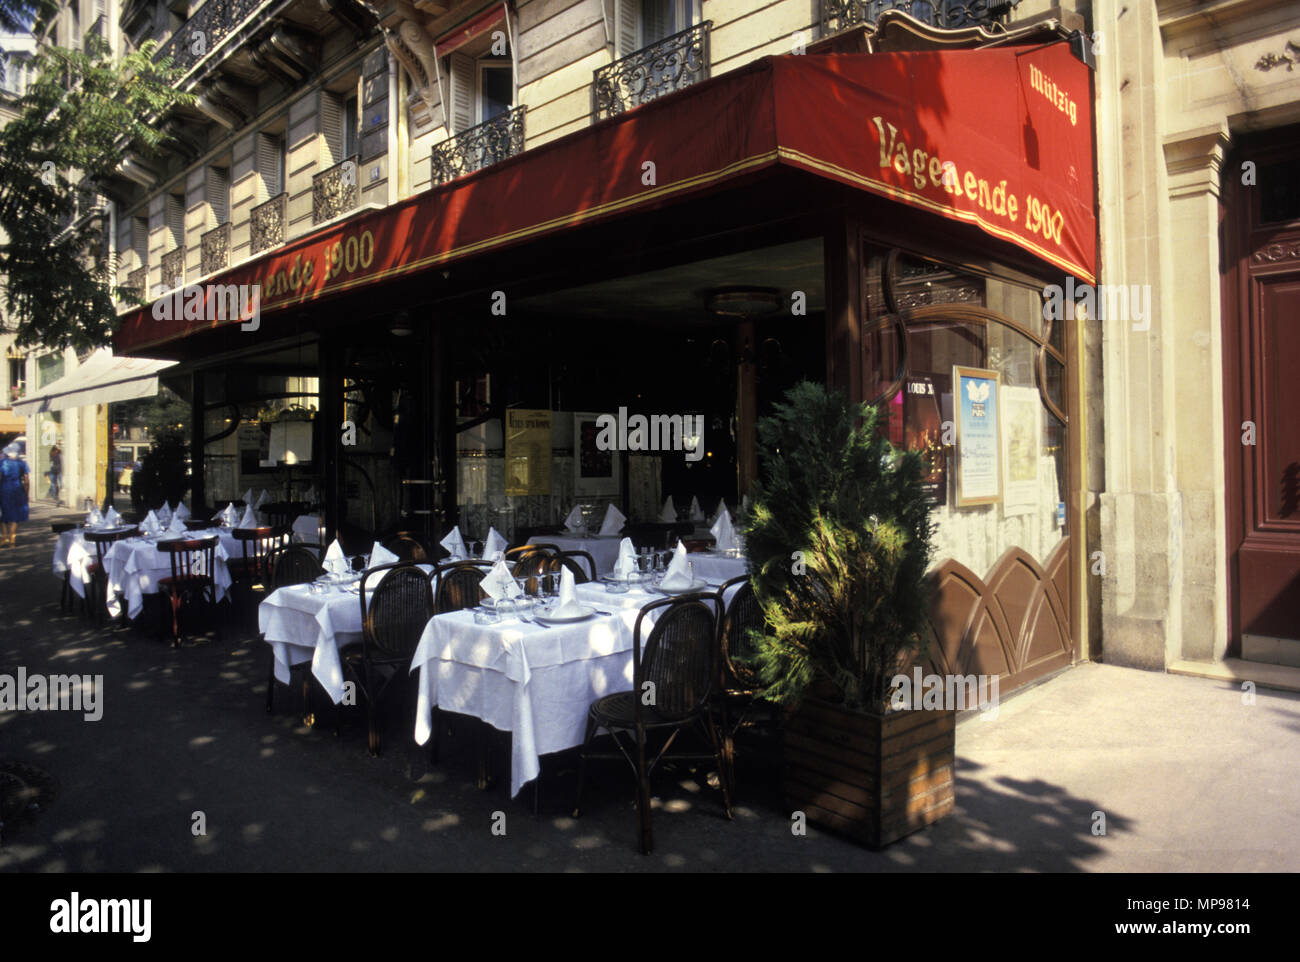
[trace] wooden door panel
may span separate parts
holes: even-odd
[[[1257,368],[1259,433],[1256,457],[1256,529],[1300,534],[1300,272],[1257,279],[1259,308],[1255,326],[1255,341],[1258,353],[1254,360]]]

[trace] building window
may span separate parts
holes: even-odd
[[[478,105],[476,122],[482,123],[508,112],[514,105],[514,92],[513,71],[509,55],[503,58],[495,57],[485,58],[479,62]]]
[[[10,401],[16,401],[24,396],[26,387],[25,372],[26,358],[22,355],[11,355],[8,359],[8,375],[9,397]]]

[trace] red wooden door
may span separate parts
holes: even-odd
[[[1300,145],[1295,128],[1242,144],[1226,173],[1230,187],[1226,194],[1224,336],[1227,490],[1232,608],[1231,651],[1271,661],[1300,665]],[[1255,184],[1240,183],[1253,172]]]

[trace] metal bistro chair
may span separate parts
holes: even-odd
[[[559,574],[565,567],[571,571],[577,584],[585,584],[596,580],[597,575],[595,559],[588,552],[579,550],[559,552],[551,557],[546,571]]]
[[[725,811],[730,820],[731,807],[719,736],[708,708],[716,679],[717,625],[719,597],[712,593],[694,593],[652,602],[641,609],[634,627],[634,682],[632,691],[605,696],[591,704],[580,764],[579,781],[573,816],[580,817],[587,758],[623,756],[635,771],[637,782],[637,811],[639,848],[644,855],[654,849],[650,807],[650,777],[656,765],[666,757],[699,760],[712,759],[718,766]],[[713,747],[710,754],[667,754],[682,730],[699,726]],[[589,746],[602,728],[610,734],[619,753],[594,754]],[[669,737],[648,764],[646,738],[649,730],[666,730]],[[643,645],[642,638],[650,614],[659,613]],[[626,747],[620,734],[631,732],[632,744]]]
[[[494,565],[490,562],[478,560],[445,562],[436,566],[433,572],[428,575],[434,595],[434,608],[436,614],[476,607],[482,599],[481,582]]]
[[[107,578],[106,555],[114,543],[136,536],[139,530],[133,528],[127,530],[106,532],[86,531],[83,536],[87,542],[93,544],[96,552],[96,561],[89,566],[91,577],[91,597],[88,602],[96,624],[101,625],[106,611],[108,587]],[[125,619],[125,606],[123,606],[123,616]]]
[[[715,697],[715,704],[720,714],[724,754],[732,796],[735,797],[735,736],[750,719],[756,707],[764,703],[761,696],[763,686],[757,669],[752,660],[756,650],[750,635],[751,630],[763,630],[765,621],[750,578],[747,574],[728,580],[718,590],[719,597],[724,600],[732,588],[738,589],[725,606],[719,629],[719,682]]]
[[[158,542],[157,549],[169,556],[171,575],[159,580],[160,592],[169,599],[172,612],[172,635],[175,648],[181,647],[179,616],[187,601],[192,604],[197,600],[207,601],[215,611],[217,601],[216,596],[215,570],[217,537]],[[220,625],[218,621],[218,639],[222,637]]]
[[[320,559],[322,551],[321,545],[300,543],[286,545],[274,548],[269,552],[266,559],[268,592],[272,592],[282,587],[311,583],[324,572]],[[266,711],[272,713],[275,682],[275,658],[272,652],[268,675]],[[307,700],[309,681],[304,679],[304,703],[310,715],[310,706]]]
[[[399,562],[370,568],[363,574],[359,590],[363,633],[361,650],[346,653],[346,661],[366,698],[369,731],[368,748],[372,757],[380,754],[380,735],[377,720],[377,703],[388,686],[396,679],[410,680],[409,667],[423,631],[434,612],[433,595],[425,572],[414,564]],[[381,674],[391,668],[392,674],[381,683]]]
[[[537,593],[536,578],[553,571],[552,565],[556,557],[561,553],[559,548],[554,545],[535,545],[521,546],[517,555],[512,560],[510,551],[506,552],[506,564],[511,567],[512,576],[516,578],[529,578],[527,589],[530,594]]]
[[[427,563],[429,559],[427,550],[419,538],[409,532],[398,532],[383,542],[381,546],[397,555],[400,561],[416,563]]]

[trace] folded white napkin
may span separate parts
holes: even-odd
[[[398,556],[384,547],[377,541],[373,543],[367,566],[369,568],[373,568],[380,565],[393,563],[399,560]]]
[[[185,520],[178,515],[173,515],[167,527],[168,531],[175,534],[180,534],[186,532],[187,528]]]
[[[178,518],[185,520],[191,517],[191,513],[182,501],[178,501],[176,508],[173,511],[173,518]]]
[[[157,511],[157,519],[161,525],[165,526],[169,525],[172,517],[172,513],[167,503],[165,502]]]
[[[729,512],[724,506],[717,520],[710,530],[716,541],[716,548],[720,551],[727,551],[735,549],[737,545],[732,522]]]
[[[262,489],[256,501],[253,505],[253,507],[259,509],[271,500],[270,496],[266,489]]]
[[[697,496],[692,496],[689,511],[689,516],[692,521],[700,521],[704,520],[704,515]]]
[[[583,514],[581,510],[581,505],[575,504],[566,518],[564,523],[566,528],[571,532],[576,532],[581,529],[583,522]]]
[[[323,559],[323,566],[326,571],[342,573],[348,568],[348,562],[339,541],[335,539],[328,548]]]
[[[708,519],[708,523],[711,527],[721,516],[723,511],[727,510],[725,499],[720,498],[715,509],[710,515]]]
[[[687,559],[687,554],[684,544],[679,540],[672,559],[660,584],[661,588],[674,591],[690,588],[693,584]]]
[[[162,530],[162,526],[154,511],[148,512],[141,525],[146,533],[153,535],[159,534]]]
[[[111,526],[116,526],[121,524],[122,519],[116,509],[110,506],[104,516],[104,521]]]
[[[638,566],[635,549],[631,539],[624,537],[620,543],[618,555],[613,571],[614,577],[618,580],[627,580],[630,576],[638,571]]]
[[[491,526],[484,544],[483,555],[484,560],[495,561],[502,560],[508,545],[507,540],[493,527]]]
[[[252,488],[247,489],[243,496],[242,500],[244,501],[246,506],[251,506],[253,502]]]
[[[104,519],[98,507],[93,507],[88,513],[86,517],[86,524],[89,526],[94,526],[102,524]]]
[[[627,520],[615,504],[609,504],[599,532],[601,536],[610,536],[619,534]]]
[[[677,512],[674,506],[672,497],[670,495],[667,499],[661,512],[661,521],[668,523],[675,523],[677,520]]]
[[[561,577],[557,602],[551,607],[551,615],[563,617],[582,615],[586,610],[586,606],[577,599],[575,591],[575,581],[573,573],[569,568],[563,567],[561,573]]]
[[[251,506],[245,508],[243,515],[239,522],[238,527],[246,529],[259,527],[255,511]]]
[[[220,517],[228,526],[235,527],[239,520],[239,515],[237,510],[231,501],[220,513]]]
[[[496,601],[506,597],[512,599],[521,595],[522,591],[512,575],[504,560],[499,560],[484,578],[481,584],[483,591]]]
[[[469,560],[469,553],[457,524],[439,543],[450,552],[451,560]]]

